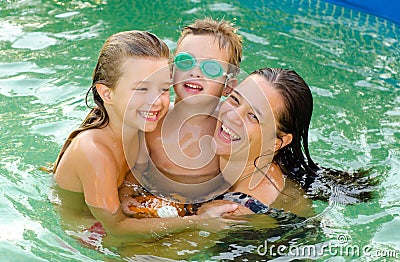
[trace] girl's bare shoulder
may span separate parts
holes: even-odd
[[[83,161],[89,158],[102,156],[106,156],[111,154],[111,146],[112,142],[106,132],[102,129],[89,129],[91,130],[86,130],[75,137],[71,143],[70,148],[70,153],[81,159]]]

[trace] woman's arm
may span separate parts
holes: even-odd
[[[197,213],[198,215],[202,214],[206,212],[212,208],[229,204],[233,204],[236,202],[225,200],[212,200],[212,201],[205,203],[204,203],[198,208]],[[253,214],[255,213],[246,207],[242,205],[237,204],[238,207],[234,211],[223,214],[223,217],[227,217],[232,218],[232,216],[237,216]]]

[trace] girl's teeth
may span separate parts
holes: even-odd
[[[142,111],[139,113],[142,117],[147,118],[155,118],[158,114],[158,112],[148,112]]]
[[[232,140],[239,140],[240,138],[240,137],[228,128],[226,126],[222,125],[222,128],[225,133],[229,134],[229,136],[230,136]]]

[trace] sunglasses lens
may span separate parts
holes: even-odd
[[[209,76],[207,77],[216,78],[222,76],[224,71],[219,63],[215,61],[206,61],[201,64],[201,69],[205,75]]]
[[[179,53],[174,59],[175,66],[180,70],[185,71],[192,69],[196,64],[194,57],[187,53]]]

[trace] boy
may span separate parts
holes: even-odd
[[[173,80],[175,95],[174,105],[166,116],[162,118],[154,131],[145,135],[149,155],[153,163],[164,176],[177,182],[189,184],[195,184],[208,181],[219,174],[219,164],[211,143],[216,123],[215,111],[219,103],[221,96],[227,96],[237,84],[236,76],[239,72],[239,66],[242,54],[242,41],[235,28],[229,23],[225,21],[217,21],[207,18],[202,20],[198,20],[184,28],[178,41],[174,59]]]

